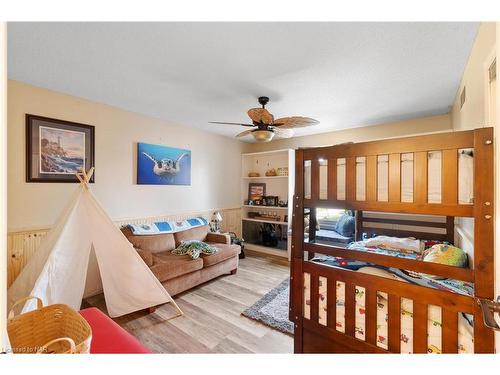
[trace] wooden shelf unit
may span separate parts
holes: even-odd
[[[283,149],[266,152],[248,153],[242,155],[241,201],[242,203],[242,233],[243,237],[246,241],[245,247],[251,250],[268,254],[281,256],[290,259],[291,248],[290,233],[291,226],[292,208],[291,204],[294,192],[295,171],[295,152],[291,149]],[[264,246],[260,244],[256,234],[257,228],[253,227],[251,229],[245,230],[250,226],[258,226],[266,223],[279,225],[282,233],[281,238],[286,237],[286,250],[277,248]],[[287,207],[254,205],[247,205],[249,184],[255,182],[266,183],[266,196],[278,196],[278,199],[289,203]],[[248,217],[248,212],[256,212],[271,213],[281,217],[279,221]],[[288,176],[265,176],[266,171],[273,168],[276,169],[288,167]],[[248,172],[257,172],[261,175],[258,177],[248,177]],[[285,222],[285,215],[287,219]]]

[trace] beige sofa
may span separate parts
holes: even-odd
[[[134,235],[129,227],[121,228],[124,234],[133,245],[154,274],[172,296],[219,276],[225,274],[235,274],[238,267],[238,256],[241,250],[239,245],[231,245],[229,235],[211,233],[207,224],[206,226],[194,228],[172,234],[140,235]],[[184,240],[198,240],[206,242],[218,248],[217,253],[210,255],[203,254],[197,259],[192,259],[187,255],[172,255],[171,250],[175,249]]]

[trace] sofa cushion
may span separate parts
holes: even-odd
[[[219,233],[208,232],[205,241],[207,242],[211,242],[227,244],[231,244],[231,238],[229,234],[225,234]]]
[[[147,250],[153,253],[163,252],[168,251],[175,249],[175,242],[173,234],[167,234],[145,235],[133,235],[131,229],[127,227],[121,229],[123,233],[127,238],[133,245],[135,247],[140,249]]]
[[[136,249],[137,252],[145,263],[146,263],[146,265],[150,267],[154,265],[153,254],[148,250],[140,249]]]
[[[212,266],[232,257],[237,257],[241,250],[241,247],[238,245],[230,245],[218,243],[209,243],[218,249],[217,253],[209,255],[204,254],[200,255],[203,260],[203,266],[206,267]]]
[[[210,226],[206,225],[204,226],[198,227],[186,230],[180,232],[174,233],[175,241],[175,247],[179,246],[183,240],[196,240],[203,241],[206,239],[209,228],[209,227]]]
[[[203,262],[201,258],[193,259],[186,255],[181,256],[173,254],[169,252],[165,252],[161,253],[153,254],[154,261],[154,265],[150,268],[153,273],[159,280],[161,282],[192,272],[199,270],[203,268]]]

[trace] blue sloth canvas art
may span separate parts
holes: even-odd
[[[138,143],[137,158],[137,184],[143,184],[166,185],[191,185],[191,151],[187,150],[157,145],[142,143]]]

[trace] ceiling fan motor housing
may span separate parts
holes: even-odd
[[[264,109],[265,107],[265,106],[269,101],[269,97],[263,96],[259,97],[258,100],[259,104],[261,104]]]

